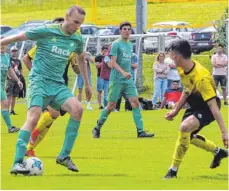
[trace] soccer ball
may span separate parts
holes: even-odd
[[[43,173],[43,164],[41,160],[39,158],[35,157],[30,157],[26,159],[25,164],[26,162],[25,166],[26,168],[30,170],[29,176],[30,175],[37,175],[41,176]]]

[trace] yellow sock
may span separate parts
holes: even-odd
[[[215,143],[207,139],[203,136],[198,134],[194,134],[192,138],[191,137],[191,142],[189,142],[197,147],[201,148],[209,152],[215,153],[214,152],[216,149],[216,145],[214,144]]]
[[[180,168],[179,167],[179,166],[189,146],[190,142],[190,132],[179,132],[178,137],[176,144],[175,149],[173,156],[172,167]]]
[[[27,146],[27,150],[33,150],[43,139],[47,133],[52,123],[55,119],[52,118],[49,112],[45,112],[42,116],[38,122],[37,126],[36,126],[31,135],[31,137],[29,142]]]
[[[52,118],[49,112],[45,112],[42,116],[38,122],[37,126],[34,128],[37,130],[42,131],[42,129],[43,129],[54,121],[55,119]]]

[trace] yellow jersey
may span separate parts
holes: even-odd
[[[193,60],[194,64],[194,65],[192,69],[187,73],[185,73],[183,69],[179,67],[177,68],[180,75],[184,93],[185,92],[189,95],[187,99],[187,101],[191,107],[191,108],[196,109],[202,109],[209,108],[207,104],[207,101],[212,100],[210,99],[216,98],[216,88],[214,80],[210,72],[199,63]]]

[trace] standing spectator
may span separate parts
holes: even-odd
[[[122,97],[124,97],[125,101],[125,111],[127,111],[131,110],[131,105],[126,95],[124,94],[123,93],[117,102],[115,111],[117,112],[120,111],[121,101],[122,101]],[[134,83],[135,81],[135,70],[137,69],[138,63],[138,58],[136,54],[134,53],[132,53],[131,62],[131,75],[133,79]]]
[[[86,58],[87,67],[88,77],[90,85],[91,87],[92,85],[91,72],[90,63],[94,63],[95,62],[92,56],[89,52],[87,52],[86,56],[85,60]],[[82,99],[82,92],[84,84],[84,80],[81,74],[78,74],[77,80],[78,92],[78,99],[81,103]],[[87,102],[87,109],[89,110],[93,110],[93,108],[91,106],[90,100],[86,100]]]
[[[167,88],[167,75],[169,71],[169,67],[165,62],[165,53],[159,53],[156,59],[156,61],[153,66],[154,74],[154,92],[152,100],[153,108],[154,109],[156,108],[156,104],[158,97],[160,100],[160,102],[162,102],[164,94]]]
[[[10,112],[11,115],[16,115],[15,111],[14,110],[15,105],[16,101],[16,98],[19,97],[19,93],[20,89],[18,84],[16,80],[14,79],[8,74],[7,76],[6,85],[6,92],[8,103],[10,107],[11,111]],[[16,46],[12,46],[14,47],[11,47],[10,52],[11,53],[10,64],[10,65],[19,79],[22,74],[22,66],[21,62],[17,57],[18,50]]]
[[[219,83],[220,83],[222,90],[224,102],[224,105],[228,105],[227,98],[227,89],[226,91],[227,83],[227,71],[228,61],[227,54],[226,56],[223,52],[224,48],[222,44],[219,44],[217,48],[217,53],[212,56],[211,60],[213,67],[213,77],[217,88]]]
[[[103,46],[102,49],[101,54],[97,55],[95,58],[95,63],[97,70],[97,94],[98,92],[97,96],[97,100],[99,105],[99,109],[103,109],[102,102],[102,92],[104,88],[104,82],[102,78],[100,77],[102,62],[104,58],[104,57],[107,53],[108,52],[108,48],[107,46]]]
[[[161,104],[161,107],[159,108],[163,109],[165,105],[166,110],[167,109],[172,109],[174,108],[176,104],[179,100],[182,94],[182,88],[179,88],[179,82],[177,81],[173,81],[170,88],[167,89],[164,95],[164,98]]]
[[[104,99],[104,107],[106,107],[108,103],[108,98],[107,100],[108,95],[109,85],[109,81],[110,77],[111,69],[109,66],[109,64],[110,60],[111,60],[109,55],[110,51],[110,49],[107,53],[107,54],[102,61],[101,70],[100,77],[103,81]]]
[[[164,62],[167,64],[168,64],[169,68],[170,68],[168,73],[167,76],[167,84],[168,82],[167,86],[169,90],[170,89],[173,81],[177,81],[179,86],[180,84],[180,76],[176,68],[176,66],[173,60],[168,56],[169,57],[166,57]]]

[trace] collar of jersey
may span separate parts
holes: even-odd
[[[196,65],[196,64],[192,59],[192,61],[194,64],[192,68],[187,72],[184,71],[184,74],[187,75],[191,73],[195,67]]]
[[[61,33],[66,36],[70,36],[72,35],[65,34],[61,27],[61,24],[58,25],[58,26]]]

